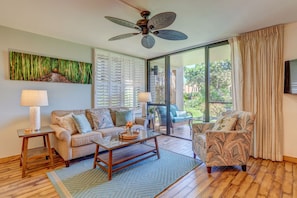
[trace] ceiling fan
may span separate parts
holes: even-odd
[[[184,40],[188,38],[189,37],[185,34],[181,32],[174,30],[166,30],[168,29],[161,30],[159,29],[165,28],[172,24],[176,18],[176,14],[173,12],[166,12],[160,13],[156,15],[149,19],[148,18],[150,14],[150,11],[145,10],[140,13],[143,18],[137,21],[137,23],[135,24],[131,22],[121,19],[109,16],[105,16],[105,18],[115,23],[120,25],[138,30],[140,32],[133,33],[129,33],[123,34],[110,38],[109,41],[112,41],[127,38],[141,33],[143,36],[142,41],[141,39],[142,46],[149,49],[153,47],[155,43],[155,39],[154,38],[151,34],[163,39],[170,40]]]

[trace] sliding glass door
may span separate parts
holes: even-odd
[[[192,112],[193,118],[193,122],[204,122],[215,121],[224,112],[232,109],[232,97],[230,52],[230,47],[227,41],[215,44],[209,45],[169,55],[155,59],[148,60],[148,89],[152,94],[152,102],[149,108],[156,108],[160,106],[168,107],[165,116],[170,121],[170,104],[175,104],[180,111]],[[172,134],[170,129],[171,125],[163,123],[162,122],[161,118],[155,122],[161,126],[166,126],[166,134]],[[190,132],[188,132],[186,137],[182,135],[184,138],[191,139]],[[175,132],[174,136],[179,136]]]
[[[169,86],[170,78],[170,72],[169,74],[170,69],[168,56],[154,59],[148,61],[148,91],[150,91],[152,96],[152,102],[148,104],[148,111],[152,113],[154,117],[155,123],[154,128],[158,128],[158,130],[166,134],[170,135],[170,123],[166,121],[171,119],[170,118],[169,108],[170,94],[170,84]]]

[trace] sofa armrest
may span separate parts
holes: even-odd
[[[208,130],[212,129],[215,123],[194,123],[193,125],[192,123],[193,135],[196,133],[204,133]]]
[[[148,124],[148,120],[146,118],[140,117],[136,117],[135,119],[135,123],[141,125],[143,125],[146,129],[146,127]]]
[[[70,142],[71,140],[71,136],[70,132],[63,128],[57,125],[51,124],[50,127],[55,131],[55,135],[57,138],[58,139],[62,141]]]

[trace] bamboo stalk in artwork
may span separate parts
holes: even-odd
[[[88,84],[92,84],[92,64],[88,63],[81,62],[54,58],[23,53],[11,51],[9,54],[10,80],[24,80],[35,81],[58,82],[77,83]]]

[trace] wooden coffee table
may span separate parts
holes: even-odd
[[[99,140],[101,141],[93,141],[96,145],[96,150],[94,155],[94,159],[93,168],[96,168],[97,165],[102,169],[108,173],[108,179],[111,180],[112,178],[112,173],[127,167],[131,165],[151,157],[157,155],[158,159],[160,159],[160,155],[158,146],[157,137],[162,134],[152,131],[142,131],[136,139],[131,140],[113,139],[109,141]],[[144,142],[153,138],[156,146],[149,146],[143,143]],[[107,152],[99,154],[99,148],[101,147],[107,150]],[[120,165],[124,162],[127,162],[123,165]],[[132,160],[136,158],[139,159]],[[113,167],[117,165],[117,167]]]

